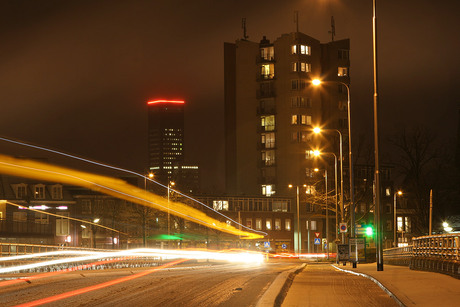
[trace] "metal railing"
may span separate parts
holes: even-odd
[[[384,251],[384,260],[386,264],[402,265],[409,266],[411,269],[428,271],[446,274],[460,279],[460,254],[459,250],[460,242],[460,234],[455,234],[449,234],[415,237],[413,239],[413,245],[411,246],[388,249]]]
[[[422,257],[437,258],[441,260],[460,260],[459,248],[460,242],[460,234],[445,234],[441,235],[436,235],[413,238],[413,257]]]

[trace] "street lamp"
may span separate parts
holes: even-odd
[[[397,196],[400,196],[404,193],[401,191],[396,191],[398,192],[394,192],[394,244],[393,242],[394,247],[398,247],[397,238],[397,217],[396,213],[397,205]]]
[[[296,192],[297,218],[297,255],[300,256],[301,250],[301,236],[300,231],[301,233],[300,218],[300,214],[299,209],[300,205],[299,192],[299,187],[297,184],[296,188]],[[289,184],[288,188],[292,188],[295,187],[291,184]],[[306,185],[303,186],[306,187]]]
[[[343,156],[342,151],[343,153],[342,146],[342,134],[339,130],[335,129],[321,129],[317,127],[315,127],[314,129],[313,127],[313,132],[317,134],[323,131],[334,131],[338,133],[339,135],[339,153],[340,165],[340,169],[341,177],[340,175],[341,180],[340,184],[341,186],[340,190],[341,190],[340,196],[341,210],[341,221],[343,224],[344,220],[344,211],[343,190]],[[343,232],[342,235],[342,243],[345,243],[345,237]]]
[[[347,90],[347,112],[348,130],[349,164],[349,169],[350,191],[350,208],[351,210],[350,215],[350,219],[351,237],[355,238],[355,213],[354,190],[354,180],[353,163],[352,152],[351,119],[351,110],[350,89],[347,83],[341,81],[337,81],[325,81],[328,82],[333,82],[338,83],[345,86]],[[312,84],[316,86],[320,85],[323,82],[319,79],[313,79]],[[355,263],[353,263],[353,264],[355,268]]]

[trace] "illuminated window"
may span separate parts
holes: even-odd
[[[261,125],[264,131],[271,131],[275,130],[275,116],[273,115],[269,115],[271,116],[262,116],[261,119]]]
[[[250,228],[252,228],[253,227],[252,222],[252,218],[246,218],[246,226]]]
[[[222,200],[214,200],[213,203],[213,208],[214,210],[223,211],[228,211],[229,207],[228,201]]]
[[[266,228],[267,230],[271,230],[272,228],[272,220],[270,219],[266,219]]]
[[[261,67],[261,77],[264,79],[273,79],[274,77],[274,64],[262,64]]]
[[[270,47],[264,47],[260,49],[261,54],[261,58],[265,60],[270,61],[274,60],[274,47],[272,46],[268,46]]]
[[[391,189],[387,187],[385,190],[385,195],[387,196],[391,196]]]
[[[397,218],[397,230],[398,232],[402,232],[404,230],[403,225],[403,217],[399,216]]]
[[[291,229],[291,220],[289,219],[285,219],[285,230],[290,231]]]
[[[271,132],[273,133],[262,133],[261,136],[261,142],[264,148],[275,148],[275,133]]]
[[[275,219],[275,225],[274,223],[275,230],[281,230],[281,219]]]
[[[273,202],[272,207],[272,211],[275,212],[287,212],[288,210],[288,206],[287,202],[286,202],[276,201],[278,202]]]
[[[262,194],[266,196],[272,196],[270,195],[275,194],[274,185],[262,185]]]
[[[305,189],[306,189],[306,194],[313,195],[315,195],[316,191],[315,186],[313,185],[307,185]]]
[[[260,218],[256,218],[256,230],[262,230],[262,219]]]
[[[291,49],[292,54],[298,54],[307,55],[311,55],[311,47],[307,45],[293,45],[292,44]]]
[[[275,151],[273,150],[269,150],[265,151],[262,151],[262,160],[265,166],[270,166],[275,165]]]
[[[63,218],[56,218],[56,236],[63,236],[70,235],[70,230],[69,219]],[[62,216],[67,216],[70,214],[67,212],[63,212],[59,214]]]
[[[37,199],[44,199],[45,197],[45,186],[42,184],[37,184],[39,185],[35,185],[34,190],[34,198]]]
[[[292,115],[291,118],[291,124],[294,125],[311,125],[311,116],[300,114],[296,115]]]
[[[338,75],[339,77],[348,76],[349,72],[348,70],[350,69],[347,67],[338,67]]]
[[[295,72],[311,72],[311,65],[310,63],[302,62],[293,62],[291,66],[292,71]]]

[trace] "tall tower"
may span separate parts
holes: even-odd
[[[225,137],[226,151],[226,192],[233,195],[276,196],[286,197],[293,194],[288,188],[289,184],[302,185],[312,176],[311,161],[306,160],[306,152],[319,142],[312,134],[312,127],[319,126],[323,128],[340,130],[344,136],[348,135],[347,108],[347,89],[342,83],[349,84],[349,39],[322,44],[317,40],[298,31],[283,35],[271,43],[265,36],[259,43],[243,40],[224,44]],[[328,145],[330,150],[336,151],[339,141],[332,134],[328,139],[322,137],[320,141]],[[310,82],[317,78],[323,80],[323,85],[315,86]]]
[[[149,162],[149,168],[155,175],[156,180],[162,183],[166,184],[173,179],[173,170],[175,166],[181,165],[183,161],[184,135],[184,106],[185,102],[181,100],[153,100],[148,102],[148,140]]]

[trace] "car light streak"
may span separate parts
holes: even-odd
[[[206,259],[211,260],[232,262],[241,263],[248,263],[259,264],[264,261],[264,257],[262,253],[244,252],[222,252],[214,251],[192,250],[174,250],[141,248],[141,249],[126,250],[113,252],[94,252],[92,253],[86,252],[88,255],[51,260],[44,261],[16,266],[6,267],[0,268],[0,273],[8,273],[15,272],[68,263],[82,262],[97,259],[127,257],[147,257],[163,259],[173,259],[184,258],[198,260]],[[21,260],[30,259],[41,257],[46,253],[41,253],[37,254],[23,255],[22,256]],[[52,256],[67,255],[70,253],[66,251],[59,251],[57,252],[53,252]]]
[[[4,155],[0,155],[0,172],[15,176],[50,181],[54,181],[81,186],[136,203],[163,211],[167,211],[177,216],[217,230],[239,236],[243,239],[254,239],[263,238],[263,235],[241,230],[224,222],[219,221],[207,215],[203,212],[179,202],[173,201],[168,202],[165,198],[154,194],[131,185],[119,179],[83,172],[61,167],[55,166],[40,162],[17,159]]]
[[[134,257],[122,257],[124,258],[119,258],[94,262],[88,264],[84,264],[52,272],[48,272],[30,276],[0,282],[0,287],[4,287],[24,282],[30,282],[28,281],[36,280],[66,273],[81,270],[95,266],[100,265],[121,261],[129,259]]]
[[[30,302],[24,304],[16,305],[16,307],[25,307],[36,306],[61,300],[70,297],[101,289],[124,282],[132,280],[152,273],[165,268],[187,261],[189,259],[181,259],[176,261],[168,263],[162,266],[135,274],[110,281],[87,287],[67,292],[53,296],[37,300]]]
[[[168,187],[152,179],[138,173],[132,171],[102,163],[83,158],[55,150],[40,146],[29,144],[19,141],[8,139],[9,138],[0,137],[0,141],[10,142],[17,145],[24,146],[53,153],[88,163],[115,170],[131,174],[147,180],[151,182],[161,186],[166,189]],[[267,236],[267,233],[249,228],[247,226],[237,222],[211,207],[197,200],[174,189],[169,189],[176,193],[191,200],[200,205],[224,217],[240,227],[245,229],[253,233],[258,233],[263,236]]]

